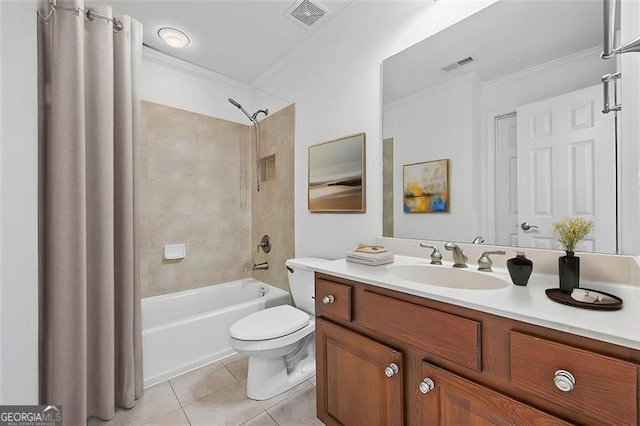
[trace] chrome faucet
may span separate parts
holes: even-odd
[[[438,248],[433,245],[432,245],[425,243],[420,243],[420,247],[433,249],[433,250],[430,256],[431,258],[431,264],[434,265],[442,265],[442,255]]]
[[[504,255],[506,254],[504,250],[496,250],[492,251],[487,251],[483,252],[481,256],[477,262],[479,271],[492,272],[493,263],[489,255]]]
[[[254,264],[252,270],[268,270],[269,268],[268,262],[266,260],[265,262]]]
[[[448,242],[443,246],[447,250],[452,251],[453,259],[454,262],[453,267],[462,268],[468,268],[466,263],[468,259],[466,255],[464,254],[462,250],[456,243],[452,242]]]

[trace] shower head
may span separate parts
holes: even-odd
[[[259,114],[261,113],[265,115],[265,117],[268,116],[269,112],[268,109],[263,109],[265,110],[259,110],[254,113],[251,118],[252,118],[252,121],[255,121],[258,115]]]
[[[250,115],[239,103],[231,98],[228,98],[228,101],[239,109],[253,122],[255,122],[255,118]]]

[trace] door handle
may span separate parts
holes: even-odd
[[[531,225],[527,222],[523,222],[522,224],[521,222],[520,228],[525,232],[530,230],[533,228],[537,228],[539,227],[535,225]]]

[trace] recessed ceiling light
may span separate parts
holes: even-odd
[[[172,47],[181,48],[186,47],[190,42],[190,38],[183,32],[175,28],[167,27],[162,27],[158,32],[158,36],[167,44]]]

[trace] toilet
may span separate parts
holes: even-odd
[[[247,395],[250,399],[259,400],[269,399],[292,388],[315,374],[315,339],[314,271],[311,267],[328,260],[308,257],[304,258],[289,259],[285,262],[288,272],[288,277],[291,293],[297,308],[287,305],[282,305],[265,309],[242,318],[231,326],[229,331],[231,347],[237,352],[248,356],[249,360],[247,384]]]

